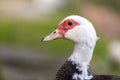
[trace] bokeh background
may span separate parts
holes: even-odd
[[[70,55],[73,49],[73,45],[70,41],[59,39],[61,40],[56,40],[44,43],[40,41],[44,36],[48,35],[51,31],[53,31],[59,22],[65,17],[69,15],[75,14],[76,15],[80,15],[87,18],[88,19],[93,23],[100,39],[98,40],[90,66],[90,71],[94,74],[101,74],[120,75],[120,0],[0,0],[0,80],[53,80],[57,71],[59,68]]]

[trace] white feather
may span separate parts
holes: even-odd
[[[90,61],[92,57],[93,52],[96,42],[98,38],[96,34],[96,32],[91,22],[84,18],[79,16],[73,15],[71,16],[70,16],[64,19],[62,22],[67,19],[72,19],[80,24],[80,25],[75,27],[72,29],[68,30],[65,34],[65,38],[66,38],[74,42],[75,44],[74,50],[72,54],[69,58],[68,60],[72,61],[74,63],[72,64],[77,64],[77,67],[76,68],[81,71],[82,69],[83,73],[82,75],[78,74],[75,73],[73,77],[73,79],[76,79],[77,80],[78,76],[81,80],[87,79],[85,80],[88,80],[92,78],[92,75],[88,76],[88,72],[87,71],[89,64]]]

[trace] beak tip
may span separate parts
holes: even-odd
[[[41,40],[41,42],[46,42],[51,40],[47,37],[49,36],[45,37],[44,36]]]
[[[41,42],[45,42],[53,40],[60,38],[61,38],[61,36],[57,31],[56,33],[52,32],[51,34],[41,39]]]
[[[44,36],[41,40],[41,42],[44,42]]]

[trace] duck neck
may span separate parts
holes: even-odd
[[[76,72],[73,76],[73,79],[78,80],[76,79],[80,78],[80,80],[90,80],[92,77],[92,75],[88,73],[88,69],[90,60],[91,60],[94,48],[95,44],[92,45],[92,46],[87,43],[75,43],[74,49],[72,55],[69,57],[68,61],[71,61],[73,65],[76,65],[76,69],[77,69],[83,73],[79,74],[76,74]]]

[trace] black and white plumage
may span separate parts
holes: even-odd
[[[77,65],[76,64],[72,64],[72,61],[66,61],[61,67],[56,76],[56,79],[54,80],[61,80],[59,79],[64,80],[71,80],[73,75],[75,74],[73,73],[82,74],[82,71],[78,71],[80,70],[76,69]]]
[[[75,43],[74,49],[72,54],[60,69],[57,74],[55,80],[120,80],[120,77],[116,76],[102,75],[94,75],[88,72],[89,64],[91,60],[95,45],[98,38],[96,34],[96,32],[91,22],[84,18],[80,16],[74,15],[70,16],[69,16],[64,19],[64,20],[59,23],[55,31],[54,31],[49,35],[44,38],[43,41],[48,41],[59,38],[63,38],[68,39]]]
[[[75,68],[77,67],[76,64],[72,64],[72,62],[70,61],[66,61],[61,67],[58,72],[56,76],[55,80],[83,80],[78,78],[79,79],[73,79],[73,77],[74,73],[81,74],[82,74],[82,71],[80,71],[77,69]],[[119,76],[105,75],[93,75],[93,76],[90,80],[120,80],[120,77]],[[88,76],[93,74],[89,73],[88,72]],[[88,80],[90,79],[82,79],[84,80]]]

